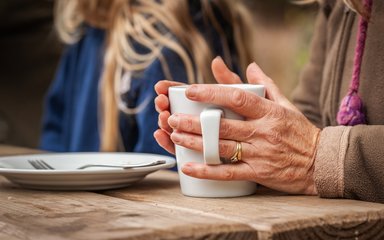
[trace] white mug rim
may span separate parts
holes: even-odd
[[[214,85],[228,87],[232,87],[241,89],[245,90],[250,89],[262,89],[266,86],[259,84],[251,84],[245,83],[243,84],[210,84],[210,85]],[[170,89],[178,90],[182,91],[186,89],[186,88],[192,86],[190,85],[179,85],[177,86],[171,86]],[[209,84],[200,84],[203,85],[207,85]]]

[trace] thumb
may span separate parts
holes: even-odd
[[[212,72],[217,82],[223,84],[235,84],[242,83],[240,77],[236,74],[231,71],[226,65],[223,60],[220,56],[219,56],[212,60],[211,66]]]
[[[257,64],[253,62],[247,67],[246,74],[247,79],[249,83],[256,84],[260,84],[265,86],[266,94],[266,98],[283,106],[292,109],[296,109],[293,105],[280,91],[278,87],[271,78],[268,77],[261,69]]]

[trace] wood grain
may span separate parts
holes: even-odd
[[[90,192],[57,192],[25,190],[4,182],[1,187],[0,204],[0,239],[123,239],[233,239],[247,239],[256,238],[256,233],[251,227],[237,222],[224,220],[217,218],[190,214],[186,211],[161,207],[154,204],[146,204],[145,202],[125,200]]]
[[[253,196],[234,198],[195,198],[183,196],[180,191],[177,173],[163,170],[149,175],[141,182],[130,187],[106,191],[90,192],[36,191],[24,189],[9,182],[0,176],[0,239],[151,239],[294,239],[384,239],[384,204],[373,203],[342,199],[323,199],[313,196],[297,196],[285,194],[261,187]],[[0,145],[0,154],[34,153],[39,151]]]
[[[233,221],[249,225],[257,231],[259,239],[326,239],[338,237],[348,239],[357,237],[361,239],[369,239],[373,236],[384,238],[384,204],[342,199],[324,199],[313,196],[297,196],[284,194],[264,188],[259,188],[256,194],[247,197],[214,199],[185,197],[180,192],[177,182],[177,174],[170,172],[160,171],[151,175],[141,184],[134,189],[120,189],[103,192],[107,195],[134,201],[144,201],[167,208],[188,211],[192,214],[219,218],[224,220]]]

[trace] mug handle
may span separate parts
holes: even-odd
[[[215,108],[206,108],[201,112],[200,117],[201,126],[202,130],[203,146],[203,150],[204,160],[206,164],[215,165],[221,164],[219,152],[219,136],[220,120],[224,115],[223,110]]]

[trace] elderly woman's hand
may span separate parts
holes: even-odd
[[[317,194],[313,176],[314,166],[314,156],[316,149],[318,137],[320,130],[308,121],[305,116],[301,113],[281,94],[272,80],[265,75],[254,62],[247,69],[247,82],[264,84],[266,88],[266,99],[243,90],[212,85],[191,85],[186,92],[187,97],[191,100],[215,104],[228,108],[244,116],[246,120],[242,121],[236,120],[222,119],[220,125],[220,140],[219,147],[221,157],[230,158],[236,150],[236,142],[242,143],[242,161],[235,164],[225,164],[212,166],[198,163],[188,163],[183,166],[182,170],[185,174],[199,178],[223,180],[250,180],[274,189],[290,193],[309,194]],[[174,143],[198,151],[202,151],[202,143],[200,123],[197,116],[177,114],[171,116],[168,120],[169,125],[173,130],[170,136]]]
[[[160,128],[156,132],[155,130],[154,136],[158,143],[162,147],[169,152],[173,154],[175,153],[174,143],[170,140],[170,136],[173,131],[168,123],[168,119],[170,116],[169,104],[168,95],[168,88],[172,86],[183,85],[179,82],[169,81],[159,81],[155,86],[155,90],[158,95],[155,100],[155,105],[156,109],[159,114],[158,119],[158,124]],[[212,66],[211,66],[213,74],[216,80],[220,83],[226,84],[241,83],[241,81],[237,74],[233,73],[228,69],[223,61],[220,57],[216,57],[212,62]]]

